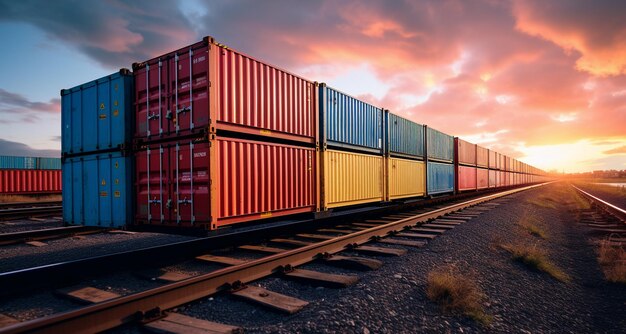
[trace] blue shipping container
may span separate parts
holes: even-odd
[[[61,159],[59,158],[51,158],[39,157],[41,158],[37,158],[37,169],[44,170],[57,170],[61,169]]]
[[[62,173],[63,183],[63,216],[65,223],[79,225],[109,227],[120,227],[132,222],[132,188],[131,180],[132,170],[131,166],[132,161],[130,157],[125,157],[119,152],[112,152],[66,158],[63,163]]]
[[[325,84],[320,84],[320,117],[322,141],[330,147],[341,147],[382,154],[384,149],[383,144],[383,110],[326,86]]]
[[[452,162],[454,158],[454,141],[453,137],[437,130],[427,127],[427,142],[428,158],[435,160],[448,162]]]
[[[388,137],[388,152],[393,156],[405,157],[409,158],[424,157],[424,129],[423,125],[411,121],[386,111],[387,118],[386,123],[388,127],[387,133]]]
[[[0,169],[37,169],[37,158],[33,157],[13,156],[0,156]]]
[[[454,190],[454,164],[449,164],[433,162],[429,161],[427,167],[427,187],[428,195],[453,192]]]
[[[130,143],[133,129],[133,77],[131,72],[125,68],[116,73],[73,88],[61,91],[62,119],[62,154],[76,154],[121,148],[126,144]]]

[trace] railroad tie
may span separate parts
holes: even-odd
[[[338,255],[334,255],[328,258],[324,258],[325,263],[337,266],[346,268],[366,271],[367,270],[375,270],[380,268],[383,264],[383,262],[379,260],[360,257],[344,256]]]
[[[70,299],[84,303],[97,303],[120,297],[119,294],[107,291],[92,287],[86,286],[76,286],[67,288],[56,290],[57,294]]]
[[[433,228],[440,229],[452,229],[456,226],[452,225],[448,225],[431,223],[429,223],[421,225],[421,227]]]
[[[146,270],[135,272],[136,275],[144,279],[153,281],[155,280],[169,283],[173,282],[177,282],[192,277],[191,275],[170,271],[164,270]]]
[[[313,242],[309,242],[300,240],[289,239],[278,238],[274,239],[271,239],[270,242],[279,244],[283,244],[293,246],[297,246],[301,247],[311,245],[312,243]]]
[[[384,238],[376,241],[382,243],[400,245],[413,247],[420,248],[426,245],[428,243],[421,241],[403,240],[391,238]]]
[[[205,254],[207,255],[202,255],[195,258],[202,261],[204,261],[224,265],[231,266],[238,265],[248,262],[245,260],[230,257],[218,256],[213,255],[209,254]]]
[[[280,253],[287,251],[287,249],[263,246],[253,245],[243,245],[238,247],[239,249],[251,251],[255,251],[259,252],[275,254]]]
[[[25,244],[36,247],[40,247],[47,246],[47,244],[43,242],[39,241],[29,241],[25,243]]]
[[[323,286],[335,288],[343,288],[355,284],[358,280],[358,276],[350,275],[344,275],[332,274],[308,270],[302,269],[292,269],[294,270],[285,273],[284,276],[292,279],[304,281],[310,284],[318,286]]]
[[[379,223],[352,223],[352,225],[359,227],[363,227],[367,228],[376,227],[382,225]]]
[[[301,234],[297,234],[296,236],[298,237],[311,239],[324,240],[328,240],[336,238],[334,236],[315,234],[311,234],[303,233]]]
[[[463,223],[464,221],[453,220],[443,219],[436,219],[436,220],[432,222],[436,224],[453,225],[459,225]]]
[[[4,314],[0,314],[0,328],[6,327],[20,322],[20,321],[14,318]]]
[[[412,228],[408,231],[427,233],[434,234],[441,234],[445,233],[446,230],[444,229],[424,228],[420,227],[414,227],[416,228]]]
[[[394,235],[397,237],[413,238],[420,239],[424,239],[431,240],[437,237],[437,235],[433,234],[413,233],[401,232]]]
[[[400,256],[406,254],[407,250],[405,249],[382,247],[381,247],[363,245],[353,248],[354,251],[375,255],[390,256]]]
[[[189,333],[226,334],[243,333],[243,329],[239,327],[209,321],[195,318],[176,313],[169,313],[166,317],[146,324],[145,323],[144,328],[152,332],[161,333],[174,333],[178,334]]]
[[[275,292],[256,286],[247,286],[242,289],[231,292],[234,295],[247,300],[273,309],[290,314],[296,313],[309,304],[307,301],[302,300]]]
[[[318,229],[317,232],[328,233],[333,233],[350,234],[356,232],[353,230],[337,229],[325,228],[323,229]]]

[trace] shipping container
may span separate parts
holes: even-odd
[[[463,140],[459,138],[454,138],[457,158],[457,163],[463,165],[472,166],[476,166],[476,145]]]
[[[31,170],[23,169],[19,170],[9,169],[0,170],[0,194],[37,194],[60,193],[62,189],[61,178],[61,170]]]
[[[484,168],[477,168],[477,189],[484,189],[489,187],[489,170]]]
[[[478,167],[483,167],[487,168],[489,165],[489,150],[485,148],[478,145],[476,145],[476,163]]]
[[[102,78],[68,89],[61,90],[62,155],[72,155],[105,150],[112,150],[126,147],[131,143],[133,108],[133,77],[131,72],[125,68],[118,72]]]
[[[427,187],[428,195],[433,195],[445,193],[450,193],[454,191],[455,169],[453,164],[440,163],[436,162],[428,161],[427,168]]]
[[[498,171],[490,169],[489,171],[488,169],[488,185],[490,188],[497,187],[498,185],[498,181],[497,183],[498,177]]]
[[[137,222],[143,224],[161,225],[215,229],[221,226],[290,214],[317,211],[317,162],[315,149],[296,146],[222,137],[216,137],[207,142],[185,139],[175,142],[147,144],[136,153],[137,211]]]
[[[323,209],[366,203],[383,201],[385,198],[384,158],[381,156],[361,154],[356,153],[332,150],[323,151],[322,205]]]
[[[61,168],[61,159],[59,158],[52,158],[38,157],[40,158],[36,158],[37,164],[37,168],[35,169],[48,170],[60,170]]]
[[[412,159],[424,157],[424,129],[423,125],[411,121],[386,111],[387,118],[386,122],[387,126],[388,146],[388,153],[392,156],[399,157],[412,158]]]
[[[425,181],[425,164],[421,161],[410,160],[398,158],[387,158],[387,166],[388,170],[387,175],[388,195],[387,199],[391,200],[410,197],[424,196],[426,192]]]
[[[117,152],[101,153],[65,158],[63,165],[63,219],[67,224],[106,227],[122,227],[132,223],[133,188],[132,179],[132,158],[123,156],[121,152]]]
[[[457,181],[457,191],[462,191],[477,190],[477,174],[476,167],[472,167],[459,165],[458,164],[456,173]]]
[[[0,156],[0,169],[37,169],[37,158],[33,157],[13,156]]]
[[[322,143],[328,147],[339,148],[348,148],[382,155],[384,151],[383,143],[384,133],[384,127],[383,110],[372,105],[338,91],[323,84],[320,84],[319,92],[320,106],[320,126],[322,129]]]
[[[432,128],[427,127],[427,149],[428,159],[431,160],[446,162],[452,162],[454,158],[454,141],[452,136],[446,134]]]
[[[273,66],[266,64],[220,44],[216,44],[212,38],[206,37],[200,42],[141,63],[133,64],[136,96],[136,123],[135,136],[143,141],[177,137],[208,131],[212,133],[216,129],[293,140],[315,144],[318,136],[317,123],[317,89],[314,83]]]
[[[499,152],[499,170],[506,170],[506,156],[504,154],[500,154]]]
[[[503,187],[507,186],[506,181],[506,172],[502,171],[498,171],[498,175],[497,184],[498,187]]]
[[[497,152],[493,151],[494,150],[489,150],[489,166],[487,166],[491,169],[498,169],[498,161]]]

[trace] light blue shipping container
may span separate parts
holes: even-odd
[[[383,110],[372,105],[347,95],[329,87],[324,84],[320,84],[320,118],[322,141],[329,147],[342,148],[348,148],[373,153],[381,154],[384,152],[383,141],[384,137],[383,118]]]
[[[453,192],[454,190],[454,165],[450,164],[434,162],[429,161],[427,165],[427,187],[428,195],[432,195],[437,194]]]
[[[37,169],[37,158],[33,157],[13,156],[0,156],[0,169]]]
[[[427,130],[427,147],[428,159],[449,162],[453,162],[454,156],[454,141],[453,136],[448,135],[432,128],[428,127]]]
[[[390,112],[386,112],[387,135],[388,135],[388,151],[390,155],[394,156],[410,158],[420,158],[424,156],[424,129],[423,125],[411,121],[396,115]]]
[[[132,222],[132,191],[133,187],[131,183],[132,167],[132,158],[124,157],[121,152],[111,152],[67,158],[63,161],[62,175],[63,181],[63,218],[66,223],[76,225],[111,227],[120,227]]]
[[[37,158],[37,169],[46,170],[57,170],[61,169],[61,159],[59,158],[51,158],[39,157],[41,158]]]
[[[116,73],[70,89],[61,90],[62,124],[62,155],[77,154],[122,148],[126,144],[130,143],[133,129],[133,77],[131,72],[125,68]]]

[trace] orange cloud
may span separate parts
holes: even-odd
[[[605,151],[602,152],[605,154],[626,154],[626,145]]]
[[[539,36],[560,46],[569,53],[573,52],[577,54],[576,68],[598,76],[626,74],[626,28],[624,24],[625,3],[621,1],[588,1],[574,2],[565,0],[561,1],[554,1],[541,2],[521,1],[514,1],[514,14],[516,18],[516,28],[521,31],[532,35]]]

